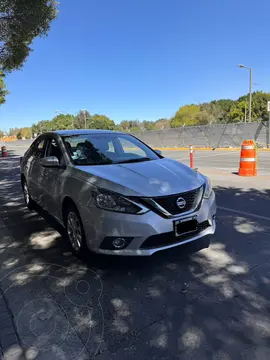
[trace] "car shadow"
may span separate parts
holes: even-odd
[[[207,246],[207,238],[203,243],[197,242],[158,253],[150,257],[119,257],[95,255],[86,255],[82,261],[73,256],[64,238],[62,227],[44,211],[39,208],[31,212],[25,208],[21,193],[18,160],[15,156],[0,164],[0,198],[2,225],[0,254],[1,270],[1,283],[25,350],[34,349],[39,354],[53,358],[56,350],[64,356],[92,358],[98,355],[100,359],[111,359],[113,354],[119,358],[207,359],[242,359],[267,358],[270,338],[269,323],[270,296],[268,289],[270,278],[270,268],[269,223],[243,215],[237,215],[224,211],[219,211],[217,231],[209,248],[198,252],[202,246]],[[240,188],[216,187],[217,199],[229,198],[247,205],[251,201],[251,192]],[[266,209],[270,198],[270,190],[252,189],[252,194],[260,208]]]

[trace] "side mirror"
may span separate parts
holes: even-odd
[[[59,168],[60,166],[60,164],[58,158],[54,156],[47,156],[49,157],[42,158],[40,162],[41,166],[49,168]]]
[[[155,151],[158,155],[162,155],[162,151],[160,150],[155,150]]]

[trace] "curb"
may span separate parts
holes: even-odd
[[[0,358],[4,360],[11,360],[24,359],[23,352],[20,342],[20,338],[17,332],[16,327],[14,323],[14,317],[8,305],[8,302],[5,295],[2,287],[2,283],[0,281]],[[10,237],[9,231],[1,217],[0,218],[0,235],[4,235],[6,232]]]
[[[193,151],[197,150],[198,151],[239,151],[242,149],[240,148],[210,148],[194,147],[193,145]],[[189,148],[187,147],[153,147],[154,150],[169,151],[189,151]],[[261,152],[270,152],[270,148],[259,148],[258,151]]]

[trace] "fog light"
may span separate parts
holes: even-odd
[[[121,249],[125,247],[126,245],[126,240],[123,238],[117,238],[112,241],[112,246],[113,244],[114,248],[119,249]]]

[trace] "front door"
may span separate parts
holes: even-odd
[[[30,193],[32,198],[38,203],[40,203],[39,199],[40,197],[41,188],[40,179],[41,169],[40,160],[43,158],[45,150],[46,144],[46,138],[42,136],[35,141],[31,147],[30,152],[30,156],[29,156],[25,167],[27,174],[27,178],[29,190]]]
[[[48,141],[45,153],[45,157],[54,156],[58,159],[61,166],[60,168],[52,168],[42,167],[41,174],[41,184],[43,191],[41,198],[41,203],[43,208],[53,215],[58,219],[61,219],[61,215],[62,207],[61,203],[63,186],[64,185],[66,170],[64,166],[65,164],[63,153],[61,149],[57,140],[52,136]]]

